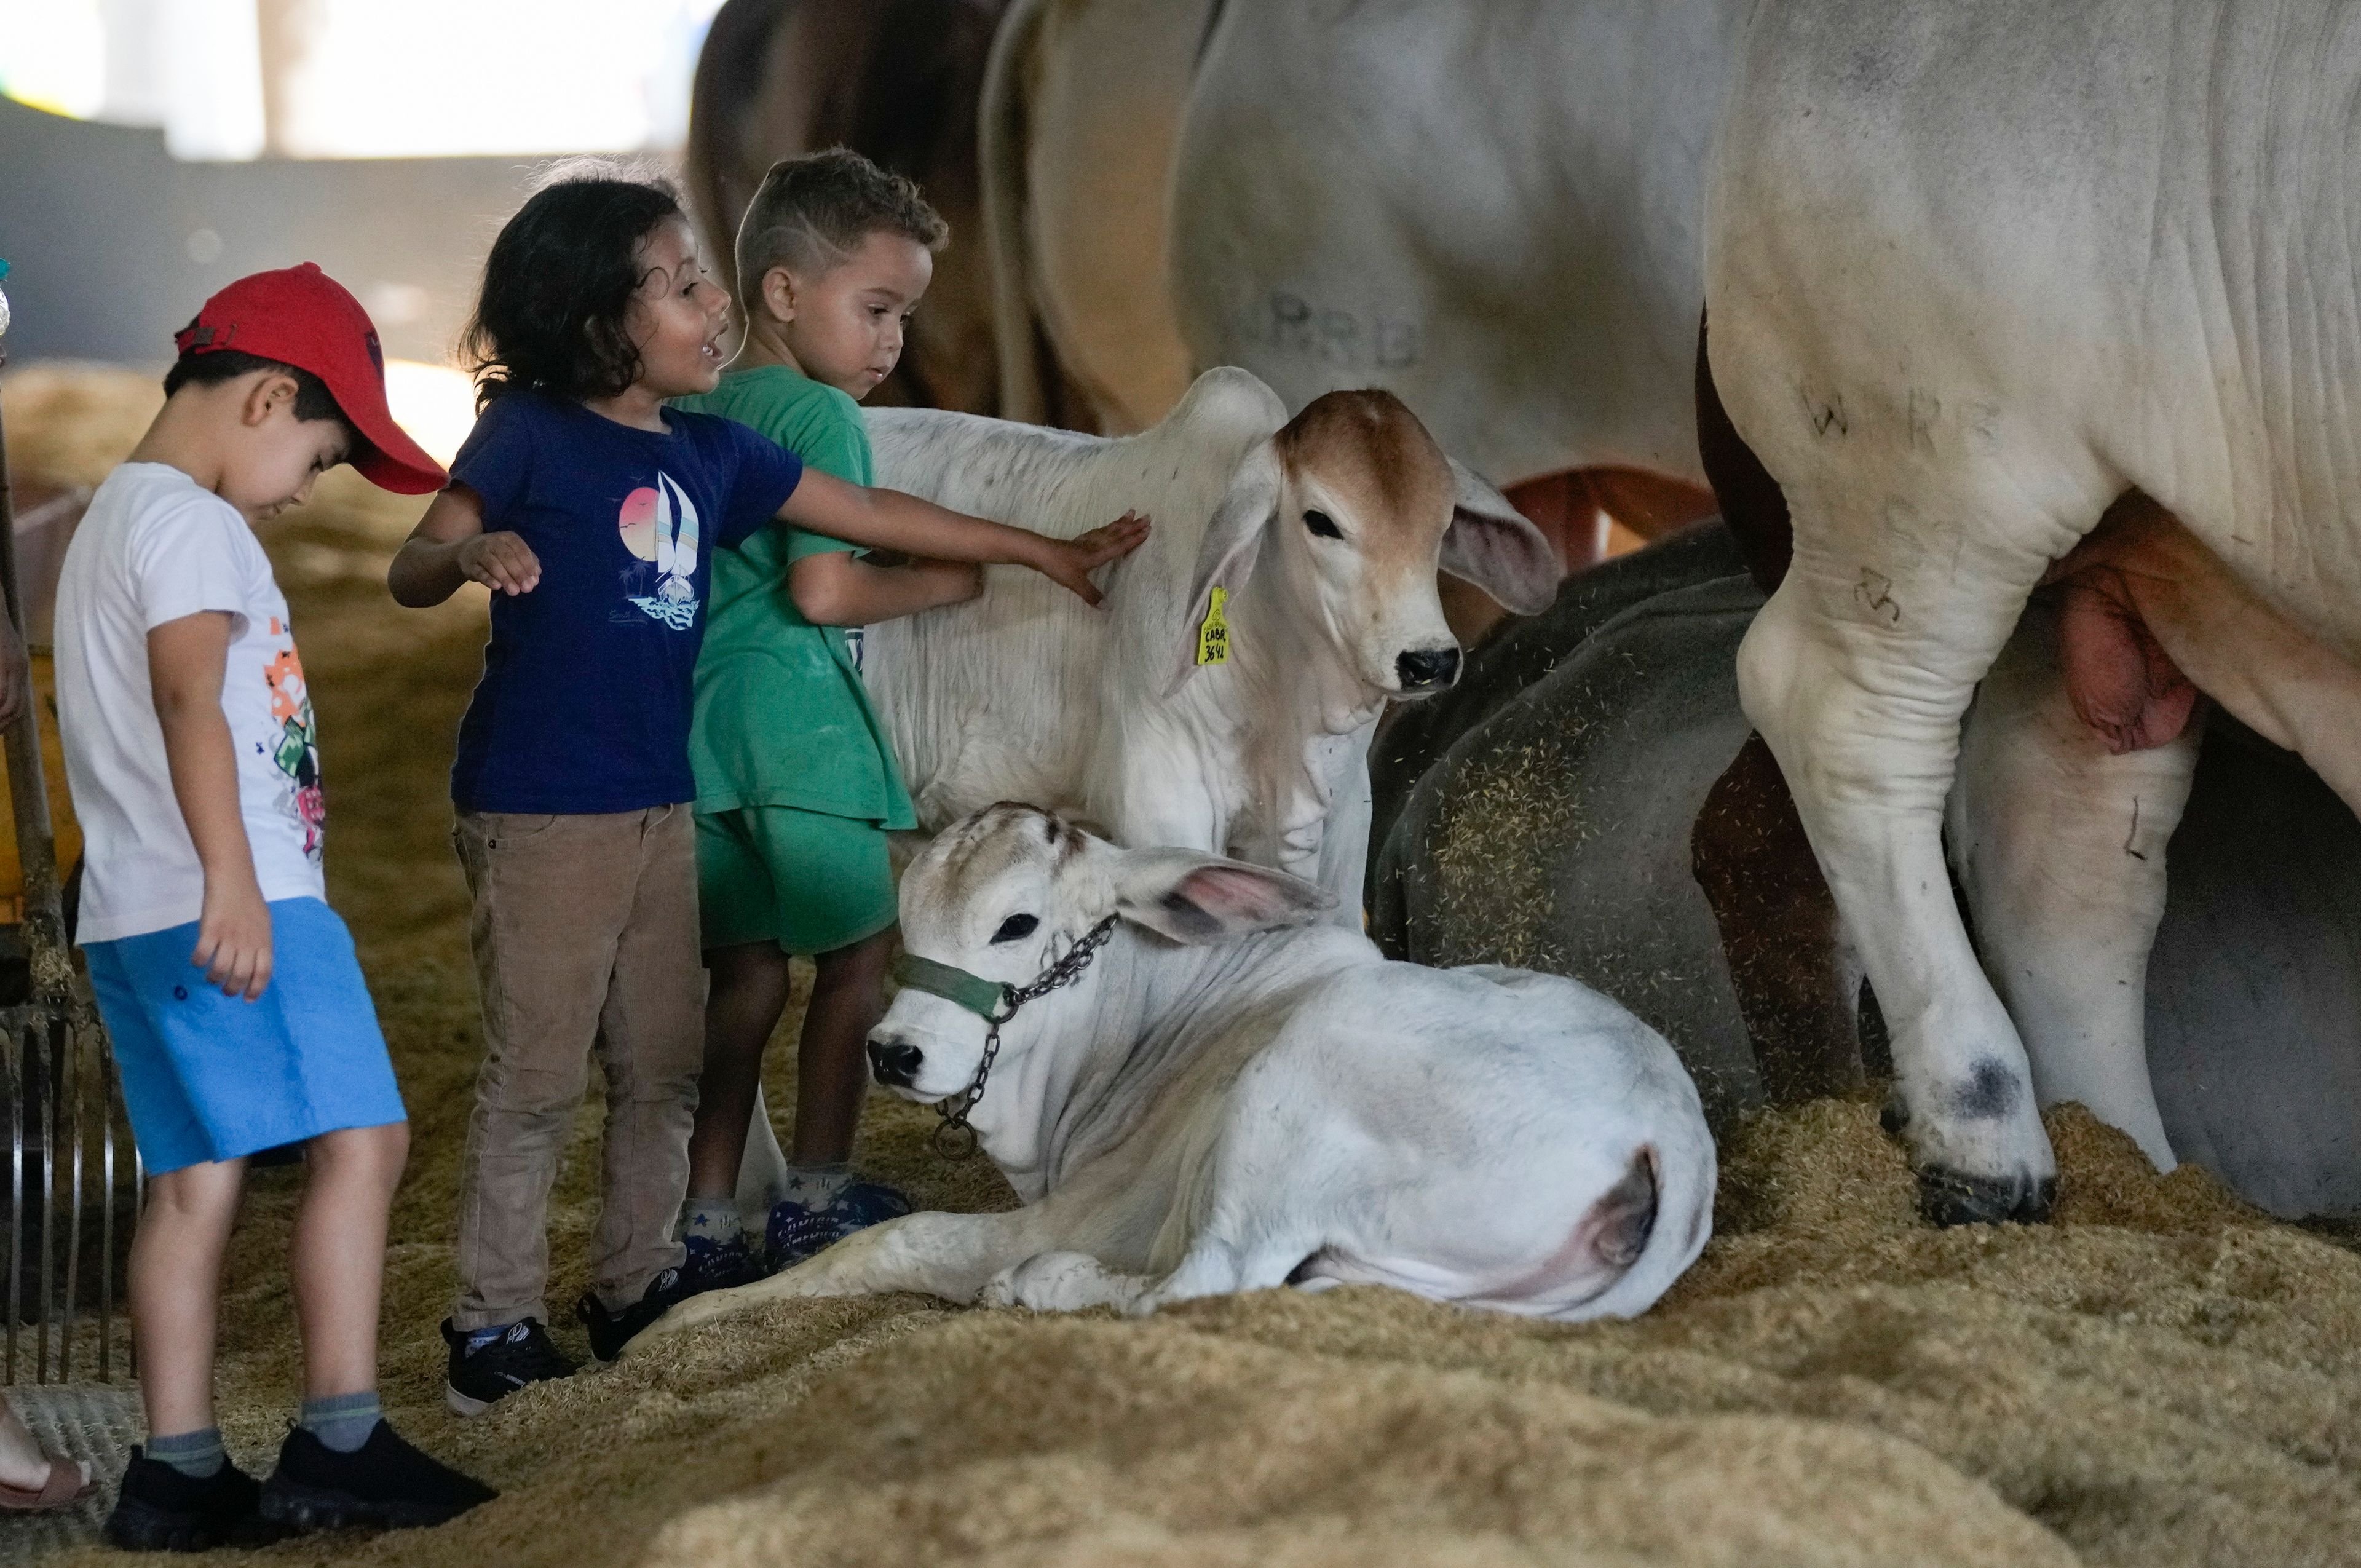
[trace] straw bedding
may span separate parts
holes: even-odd
[[[2361,1533],[2361,1255],[2335,1238],[2268,1221],[2192,1168],[2158,1179],[2127,1142],[2071,1108],[2052,1116],[2064,1195],[2053,1226],[1934,1232],[1916,1220],[1909,1173],[1868,1102],[1824,1102],[1750,1122],[1727,1147],[1716,1241],[1671,1298],[1638,1321],[1564,1327],[1463,1313],[1377,1289],[1262,1294],[1189,1304],[1146,1321],[962,1310],[912,1297],[780,1305],[616,1369],[532,1390],[464,1426],[438,1406],[456,1169],[479,1038],[442,775],[483,634],[480,596],[424,614],[392,608],[379,576],[406,516],[328,487],[274,539],[327,736],[332,895],[356,927],[414,1118],[415,1154],[395,1216],[383,1342],[388,1400],[412,1435],[504,1487],[502,1500],[439,1531],[292,1542],[255,1561],[533,1564],[1317,1565],[2062,1563],[2292,1565],[2347,1562]],[[249,1464],[265,1464],[294,1400],[298,1372],[281,1255],[297,1177],[260,1174],[229,1270],[221,1379],[225,1426]],[[137,430],[140,391],[87,375],[6,385],[12,463],[87,483]],[[863,1132],[862,1163],[929,1205],[975,1208],[1011,1201],[983,1164],[947,1168],[924,1152],[925,1113],[877,1099]],[[596,1112],[586,1108],[555,1202],[556,1301],[579,1290],[595,1169]]]

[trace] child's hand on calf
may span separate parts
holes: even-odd
[[[1083,598],[1088,605],[1099,606],[1102,595],[1087,576],[1092,570],[1131,553],[1148,536],[1149,520],[1131,510],[1116,520],[1070,541],[1043,540],[1042,560],[1035,563],[1037,569]]]
[[[225,885],[225,879],[206,877],[198,942],[191,961],[205,970],[207,981],[221,987],[225,995],[242,995],[248,1003],[258,999],[270,981],[272,970],[272,928],[269,908],[253,876],[247,876],[240,883]]]
[[[512,596],[531,592],[538,584],[541,568],[536,555],[521,536],[509,531],[480,533],[465,541],[456,553],[456,563],[468,579]]]

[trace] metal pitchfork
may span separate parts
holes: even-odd
[[[29,686],[27,701],[5,733],[5,761],[24,897],[22,937],[29,969],[29,993],[24,1003],[0,1009],[0,1089],[8,1102],[8,1227],[3,1384],[19,1381],[19,1332],[23,1323],[27,1162],[37,1168],[38,1292],[29,1382],[72,1381],[82,1285],[86,1140],[94,1099],[99,1211],[97,1378],[112,1380],[119,1086],[106,1037],[84,982],[74,970],[67,937],[41,751],[38,692]],[[0,584],[10,622],[22,641],[28,625],[17,565],[4,433],[0,431]],[[135,1146],[130,1160],[135,1216],[145,1184]],[[60,1239],[59,1206],[60,1163],[70,1187]],[[0,337],[6,333],[10,311],[0,293]],[[52,1322],[60,1329],[54,1356],[50,1344]]]

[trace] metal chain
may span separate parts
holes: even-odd
[[[1110,914],[1036,979],[1023,986],[1003,985],[1003,1011],[988,1020],[983,1056],[972,1081],[959,1096],[937,1103],[940,1122],[930,1136],[930,1145],[940,1157],[950,1161],[961,1161],[974,1155],[981,1142],[968,1117],[982,1097],[1000,1047],[1000,1029],[1025,1004],[1077,981],[1113,934],[1118,917]]]

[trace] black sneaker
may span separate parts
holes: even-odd
[[[260,1487],[255,1480],[226,1461],[213,1475],[197,1479],[163,1462],[147,1459],[140,1446],[135,1446],[115,1505],[103,1529],[104,1541],[126,1551],[202,1551],[223,1545],[259,1545],[277,1539],[279,1532],[259,1512]]]
[[[492,1488],[445,1465],[409,1444],[380,1418],[359,1450],[345,1453],[325,1446],[312,1431],[297,1426],[283,1442],[277,1468],[260,1488],[260,1510],[265,1519],[293,1532],[365,1526],[391,1529],[435,1526],[498,1496]]]
[[[577,1364],[559,1351],[538,1319],[529,1317],[508,1327],[501,1336],[470,1351],[468,1332],[456,1330],[449,1318],[441,1324],[441,1332],[450,1348],[445,1396],[447,1408],[462,1417],[479,1414],[497,1400],[534,1382],[569,1377],[579,1369]]]
[[[630,1341],[675,1305],[699,1291],[680,1266],[664,1270],[650,1283],[640,1300],[618,1311],[609,1311],[593,1292],[586,1292],[577,1303],[576,1315],[588,1330],[592,1353],[599,1362],[612,1362]]]

